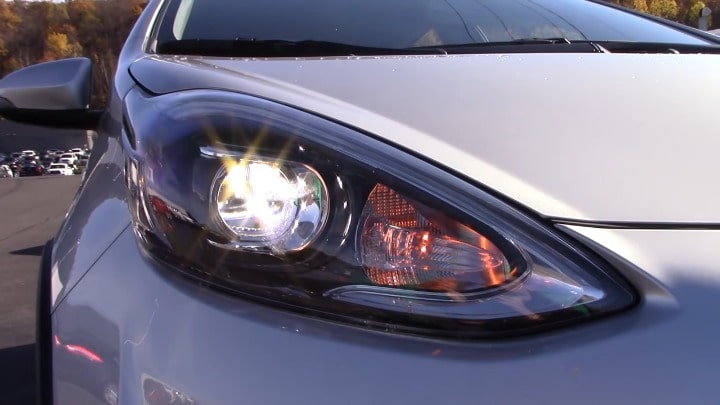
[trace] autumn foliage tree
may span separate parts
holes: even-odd
[[[82,46],[76,42],[72,42],[66,33],[50,32],[47,37],[45,44],[45,51],[42,60],[47,61],[80,56],[82,52]]]
[[[651,0],[648,7],[648,12],[654,15],[659,16],[663,18],[670,19],[675,19],[678,15],[678,5],[676,0]]]
[[[648,7],[647,0],[633,0],[632,7],[633,8],[639,11],[643,12],[647,12],[649,11]]]
[[[612,2],[623,6],[671,20],[679,22],[697,28],[701,10],[706,7],[710,8],[712,13],[710,17],[710,27],[713,28],[712,24],[713,18],[717,21],[720,16],[720,0],[707,0],[703,1],[699,0],[609,0]]]
[[[13,57],[12,52],[16,37],[17,28],[22,20],[12,8],[4,0],[0,0],[0,27],[3,27],[0,31],[0,73],[14,70],[22,65]]]

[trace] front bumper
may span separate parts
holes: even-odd
[[[720,231],[613,230],[565,226],[565,230],[583,239],[616,265],[637,288],[643,301],[637,308],[617,316],[535,336],[496,341],[456,342],[389,334],[313,319],[273,309],[211,290],[158,265],[141,254],[131,228],[127,228],[56,308],[52,316],[53,334],[59,342],[53,345],[54,396],[56,404],[89,402],[235,404],[311,403],[315,404],[426,403],[715,403],[717,395],[720,326],[715,312],[720,285]],[[174,395],[176,402],[154,402],[158,385]]]

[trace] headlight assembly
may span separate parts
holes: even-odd
[[[201,90],[147,98],[132,92],[125,101],[130,137],[126,140],[128,184],[139,242],[149,254],[173,268],[230,292],[326,318],[409,333],[458,338],[482,338],[529,332],[619,311],[632,305],[635,299],[630,288],[606,263],[535,218],[512,207],[460,177],[375,138],[320,117],[265,100],[227,92]]]

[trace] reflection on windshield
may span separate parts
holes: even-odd
[[[688,44],[704,45],[707,41],[639,16],[605,5],[583,0],[306,0],[248,0],[238,1],[216,0],[172,0],[157,33],[159,44],[182,40],[247,40],[316,41],[375,48],[402,49],[413,47],[476,43],[511,42],[520,39],[565,38],[571,41],[615,41]]]

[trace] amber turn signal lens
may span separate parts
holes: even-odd
[[[518,271],[514,270],[501,250],[487,238],[470,228],[439,213],[435,215],[424,213],[417,204],[385,185],[378,184],[370,194],[362,215],[362,226],[360,236],[360,259],[366,274],[372,283],[379,286],[394,287],[443,292],[469,292],[498,287],[518,277]]]

